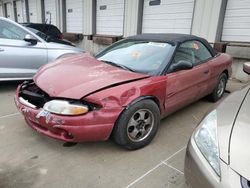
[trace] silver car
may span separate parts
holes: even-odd
[[[22,80],[31,79],[36,72],[38,68],[45,64],[61,57],[65,56],[84,52],[82,49],[66,45],[50,42],[46,42],[45,38],[41,35],[39,36],[34,33],[28,29],[8,19],[0,17],[0,81],[11,80]]]
[[[248,86],[243,89],[234,93],[223,101],[217,108],[206,116],[194,132],[189,142],[187,149],[185,161],[185,175],[187,183],[193,188],[250,188],[250,86]],[[250,63],[244,63],[244,71],[250,75]]]

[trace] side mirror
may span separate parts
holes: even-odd
[[[250,62],[245,62],[247,63],[244,63],[243,67],[243,71],[248,74],[250,75]]]
[[[193,64],[191,62],[183,60],[182,60],[178,61],[178,62],[171,65],[170,68],[170,72],[178,71],[183,70],[188,70],[193,68]]]
[[[38,41],[38,40],[31,35],[29,34],[27,34],[24,39],[24,41],[31,43],[32,45],[36,45]]]

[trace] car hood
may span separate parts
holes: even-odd
[[[250,180],[250,151],[249,147],[250,143],[250,93],[249,90],[243,102],[236,119],[235,122],[232,132],[230,144],[230,165],[232,169],[233,169],[246,179]]]
[[[66,98],[79,99],[83,97],[106,88],[113,87],[121,84],[130,82],[149,77],[148,75],[130,72],[110,65],[97,60],[92,56],[87,53],[82,54],[60,59],[54,62],[55,63],[48,64],[41,68],[34,77],[34,80],[38,87],[39,87],[48,94],[52,97],[59,97]]]
[[[217,123],[218,127],[217,127],[220,156],[221,159],[228,164],[229,164],[229,149],[230,145],[231,133],[232,130],[234,125],[235,119],[236,118],[242,103],[249,89],[249,86],[233,93],[224,100],[217,108]]]
[[[83,49],[68,45],[58,43],[52,42],[46,42],[46,45],[48,49],[54,49],[67,50],[79,52],[84,52],[84,51]]]

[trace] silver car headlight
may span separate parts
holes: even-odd
[[[216,110],[214,110],[205,117],[205,118],[201,123],[198,129],[194,135],[194,139],[199,149],[206,159],[211,166],[217,174],[219,177],[221,173],[220,169],[219,150],[217,132],[217,114]]]
[[[57,114],[64,115],[79,115],[87,113],[89,110],[88,106],[81,104],[71,104],[70,102],[61,100],[53,100],[44,104],[43,109],[50,112]]]

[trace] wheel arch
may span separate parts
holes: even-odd
[[[128,110],[130,106],[132,106],[134,104],[143,100],[151,100],[157,104],[155,105],[157,105],[160,112],[160,116],[161,115],[161,111],[159,99],[157,97],[150,95],[146,95],[148,96],[141,96],[131,101],[121,112],[117,118],[114,124],[113,129],[111,135],[112,135],[115,125],[116,127],[117,122],[122,114],[124,113],[124,111]]]
[[[161,110],[160,103],[159,99],[155,96],[149,95],[145,95],[147,96],[141,96],[133,100],[127,105],[125,107],[120,113],[116,120],[115,119],[114,125],[112,129],[111,133],[109,137],[112,138],[114,133],[114,129],[115,130],[119,119],[124,112],[129,109],[129,107],[141,101],[146,100],[150,100],[152,101],[157,105],[160,112],[160,116],[161,114]]]
[[[124,110],[126,110],[132,105],[138,102],[144,100],[148,100],[146,99],[151,100],[154,102],[155,102],[159,109],[161,115],[161,108],[159,99],[157,97],[150,95],[146,95],[148,96],[141,96],[135,99],[128,104]]]
[[[229,72],[226,68],[222,73],[223,74],[224,72],[227,76],[228,79],[229,77]]]

